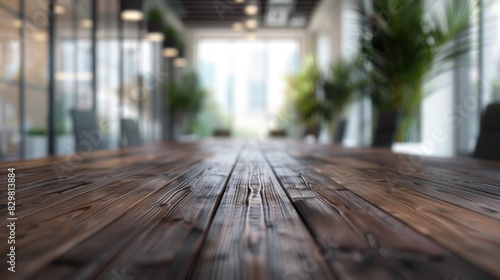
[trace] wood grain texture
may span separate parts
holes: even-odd
[[[367,279],[373,277],[377,279],[452,279],[459,275],[468,279],[488,279],[488,275],[450,254],[440,246],[421,235],[411,228],[365,201],[362,197],[314,170],[282,153],[269,151],[266,154],[278,177],[284,186],[290,198],[311,230],[328,254],[330,265],[343,278]]]
[[[324,261],[320,260],[321,251],[311,236],[279,184],[270,167],[265,160],[259,149],[255,147],[248,147],[242,154],[231,177],[209,232],[204,246],[195,268],[193,278],[199,279],[334,279],[334,276]]]
[[[166,144],[85,154],[0,164],[0,184],[7,186],[5,169],[15,166],[17,179],[16,240],[17,271],[14,275],[6,270],[6,238],[0,235],[1,262],[0,279],[141,279],[461,279],[500,279],[500,163],[470,159],[444,159],[393,154],[383,149],[353,149],[324,145],[309,145],[283,140],[260,143],[219,139],[190,144]],[[0,188],[0,216],[5,222],[7,197],[6,188]],[[59,175],[53,166],[63,163],[65,172]]]

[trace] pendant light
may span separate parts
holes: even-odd
[[[166,27],[164,31],[163,52],[163,56],[169,58],[173,58],[178,56],[179,52],[176,45],[176,39],[177,35],[174,29],[170,27]]]
[[[245,14],[250,16],[254,16],[258,14],[259,8],[258,3],[256,0],[252,0],[248,2],[248,3],[245,7]]]
[[[144,15],[142,11],[142,0],[120,0],[120,18],[125,21],[139,21],[143,19]]]
[[[258,21],[256,16],[250,16],[252,17],[248,17],[245,21],[245,28],[250,29],[252,30],[257,28],[258,26]]]
[[[147,32],[146,37],[149,41],[156,42],[162,42],[164,39],[163,26],[163,22],[164,20],[162,11],[157,7],[153,7],[148,11],[147,20]]]
[[[178,42],[178,51],[179,49],[178,57],[174,59],[173,63],[175,67],[179,68],[181,67],[185,67],[185,66],[187,63],[187,61],[185,57],[185,48],[183,43],[182,42]]]

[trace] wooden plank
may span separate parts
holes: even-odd
[[[184,279],[189,273],[192,263],[195,259],[202,245],[205,235],[224,189],[227,180],[236,161],[237,151],[233,150],[226,151],[209,159],[192,169],[187,173],[147,197],[140,203],[126,210],[124,215],[93,235],[84,242],[78,244],[56,259],[51,264],[41,271],[38,275],[57,275],[61,279],[69,278],[86,279],[106,279],[123,272],[141,279]]]
[[[267,149],[266,156],[273,169],[302,218],[307,224],[318,241],[330,256],[329,263],[341,278],[369,279],[367,278],[384,279],[400,278],[407,279],[453,279],[457,277],[468,279],[492,279],[492,277],[473,266],[451,254],[445,249],[385,212],[367,202],[361,197],[343,186],[343,182],[338,182],[329,178],[294,160],[284,153]]]
[[[82,195],[71,196],[50,208],[46,208],[20,220],[16,229],[18,233],[16,240],[17,252],[19,258],[18,265],[24,270],[17,272],[14,279],[22,279],[29,276],[58,256],[99,231],[123,215],[126,211],[139,204],[146,198],[161,189],[170,182],[192,167],[192,162],[188,161],[183,164],[182,162],[177,163],[177,167],[170,170],[171,172],[163,176],[158,176],[166,170],[159,168],[157,174],[147,179],[143,176],[139,176],[115,181],[111,184]],[[146,164],[142,169],[145,175],[152,173]],[[0,247],[2,251],[6,251],[6,244],[2,243]],[[159,163],[160,167],[165,167],[165,163]],[[6,272],[1,270],[0,278]]]
[[[207,236],[206,241],[194,270],[193,279],[335,279],[334,275],[325,262],[320,259],[320,250],[280,186],[270,168],[258,149],[249,146],[242,154],[229,181],[228,185]]]
[[[325,161],[319,162],[308,159],[306,162],[338,184],[343,186],[395,217],[403,221],[417,231],[430,238],[461,257],[494,275],[500,278],[500,271],[497,264],[500,260],[500,229],[498,221],[463,208],[419,193],[409,188],[404,188],[397,184],[389,184],[385,181],[377,181],[366,177],[366,173],[356,169],[339,164],[326,164]]]
[[[401,164],[400,159],[396,160],[396,155],[387,155],[384,159],[377,163],[371,161],[363,161],[361,157],[357,159],[333,156],[327,157],[316,152],[313,157],[307,156],[315,160],[319,160],[332,165],[330,166],[340,166],[350,169],[343,172],[356,179],[362,178],[369,181],[376,182],[386,182],[393,185],[396,184],[401,187],[410,189],[435,198],[470,210],[495,219],[500,220],[500,188],[493,183],[486,179],[466,177],[462,175],[458,175],[451,170],[441,172],[437,172],[433,167],[431,172],[427,166],[415,166],[415,169],[409,170],[398,171]],[[356,174],[352,173],[351,170],[357,170]],[[387,158],[392,158],[392,162],[387,160]]]

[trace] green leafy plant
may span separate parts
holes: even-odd
[[[304,64],[297,74],[289,76],[287,79],[287,92],[292,103],[292,108],[304,126],[312,126],[318,124],[322,115],[321,103],[316,95],[316,91],[320,78],[320,72],[317,65],[316,59],[312,56],[307,56]]]
[[[325,95],[325,102],[323,103],[326,121],[334,123],[343,112],[348,103],[360,96],[365,91],[369,84],[367,73],[365,67],[365,57],[360,55],[356,55],[350,58],[344,58],[331,66],[329,76],[323,84],[323,88]]]
[[[42,136],[47,134],[46,130],[42,128],[37,127],[33,127],[27,131],[27,135],[32,136]]]
[[[166,38],[171,38],[176,39],[178,37],[178,33],[177,32],[173,27],[169,26],[168,26],[164,28],[164,34]]]
[[[197,115],[202,109],[206,95],[205,91],[202,87],[198,76],[195,72],[189,71],[184,73],[179,81],[173,81],[167,84],[166,85],[164,91],[166,103],[170,113],[171,119],[176,124],[185,126],[187,128],[192,127],[193,124]]]
[[[362,37],[362,51],[371,63],[372,70],[370,75],[372,88],[369,93],[373,103],[379,110],[392,110],[399,111],[402,116],[401,125],[412,123],[409,119],[419,106],[421,102],[432,91],[422,92],[424,81],[456,66],[449,62],[467,53],[471,47],[471,41],[466,32],[471,25],[470,20],[478,8],[471,3],[476,1],[448,1],[447,6],[442,9],[438,7],[426,7],[424,12],[424,1],[418,0],[393,1],[379,0],[373,0],[373,12],[364,15],[372,35]],[[400,134],[400,140],[405,136]]]
[[[149,8],[147,15],[147,20],[150,21],[163,21],[164,17],[163,12],[159,7],[155,6]]]

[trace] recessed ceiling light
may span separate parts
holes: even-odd
[[[80,21],[80,26],[83,28],[92,28],[93,26],[93,21],[90,19],[84,19]]]
[[[58,15],[64,14],[66,10],[66,8],[64,6],[60,5],[55,5],[54,8],[54,13]]]
[[[256,19],[252,18],[245,20],[245,27],[249,29],[254,29],[258,27],[258,21]]]
[[[146,35],[146,39],[152,42],[162,42],[164,39],[164,34],[161,32],[148,32]]]
[[[18,19],[14,19],[16,20],[13,20],[12,25],[14,28],[21,28],[23,24],[22,20]]]
[[[174,66],[179,68],[181,67],[185,67],[186,63],[187,65],[187,60],[185,58],[179,57],[180,58],[175,58],[173,64],[174,62]]]
[[[250,31],[252,32],[247,32],[246,36],[247,40],[248,40],[252,41],[256,39],[256,35],[255,32],[254,32]]]
[[[144,17],[144,15],[142,11],[134,10],[125,10],[121,12],[121,19],[125,21],[139,21],[143,19]]]
[[[33,36],[36,41],[45,41],[47,37],[46,33],[39,31],[38,31],[34,33]]]
[[[242,31],[243,29],[243,24],[239,22],[235,22],[234,24],[233,22],[232,29],[235,31]]]
[[[177,49],[175,48],[164,48],[163,51],[163,56],[169,58],[177,57],[179,53]]]
[[[245,13],[248,15],[256,15],[258,12],[258,6],[255,4],[250,4],[245,7]]]

